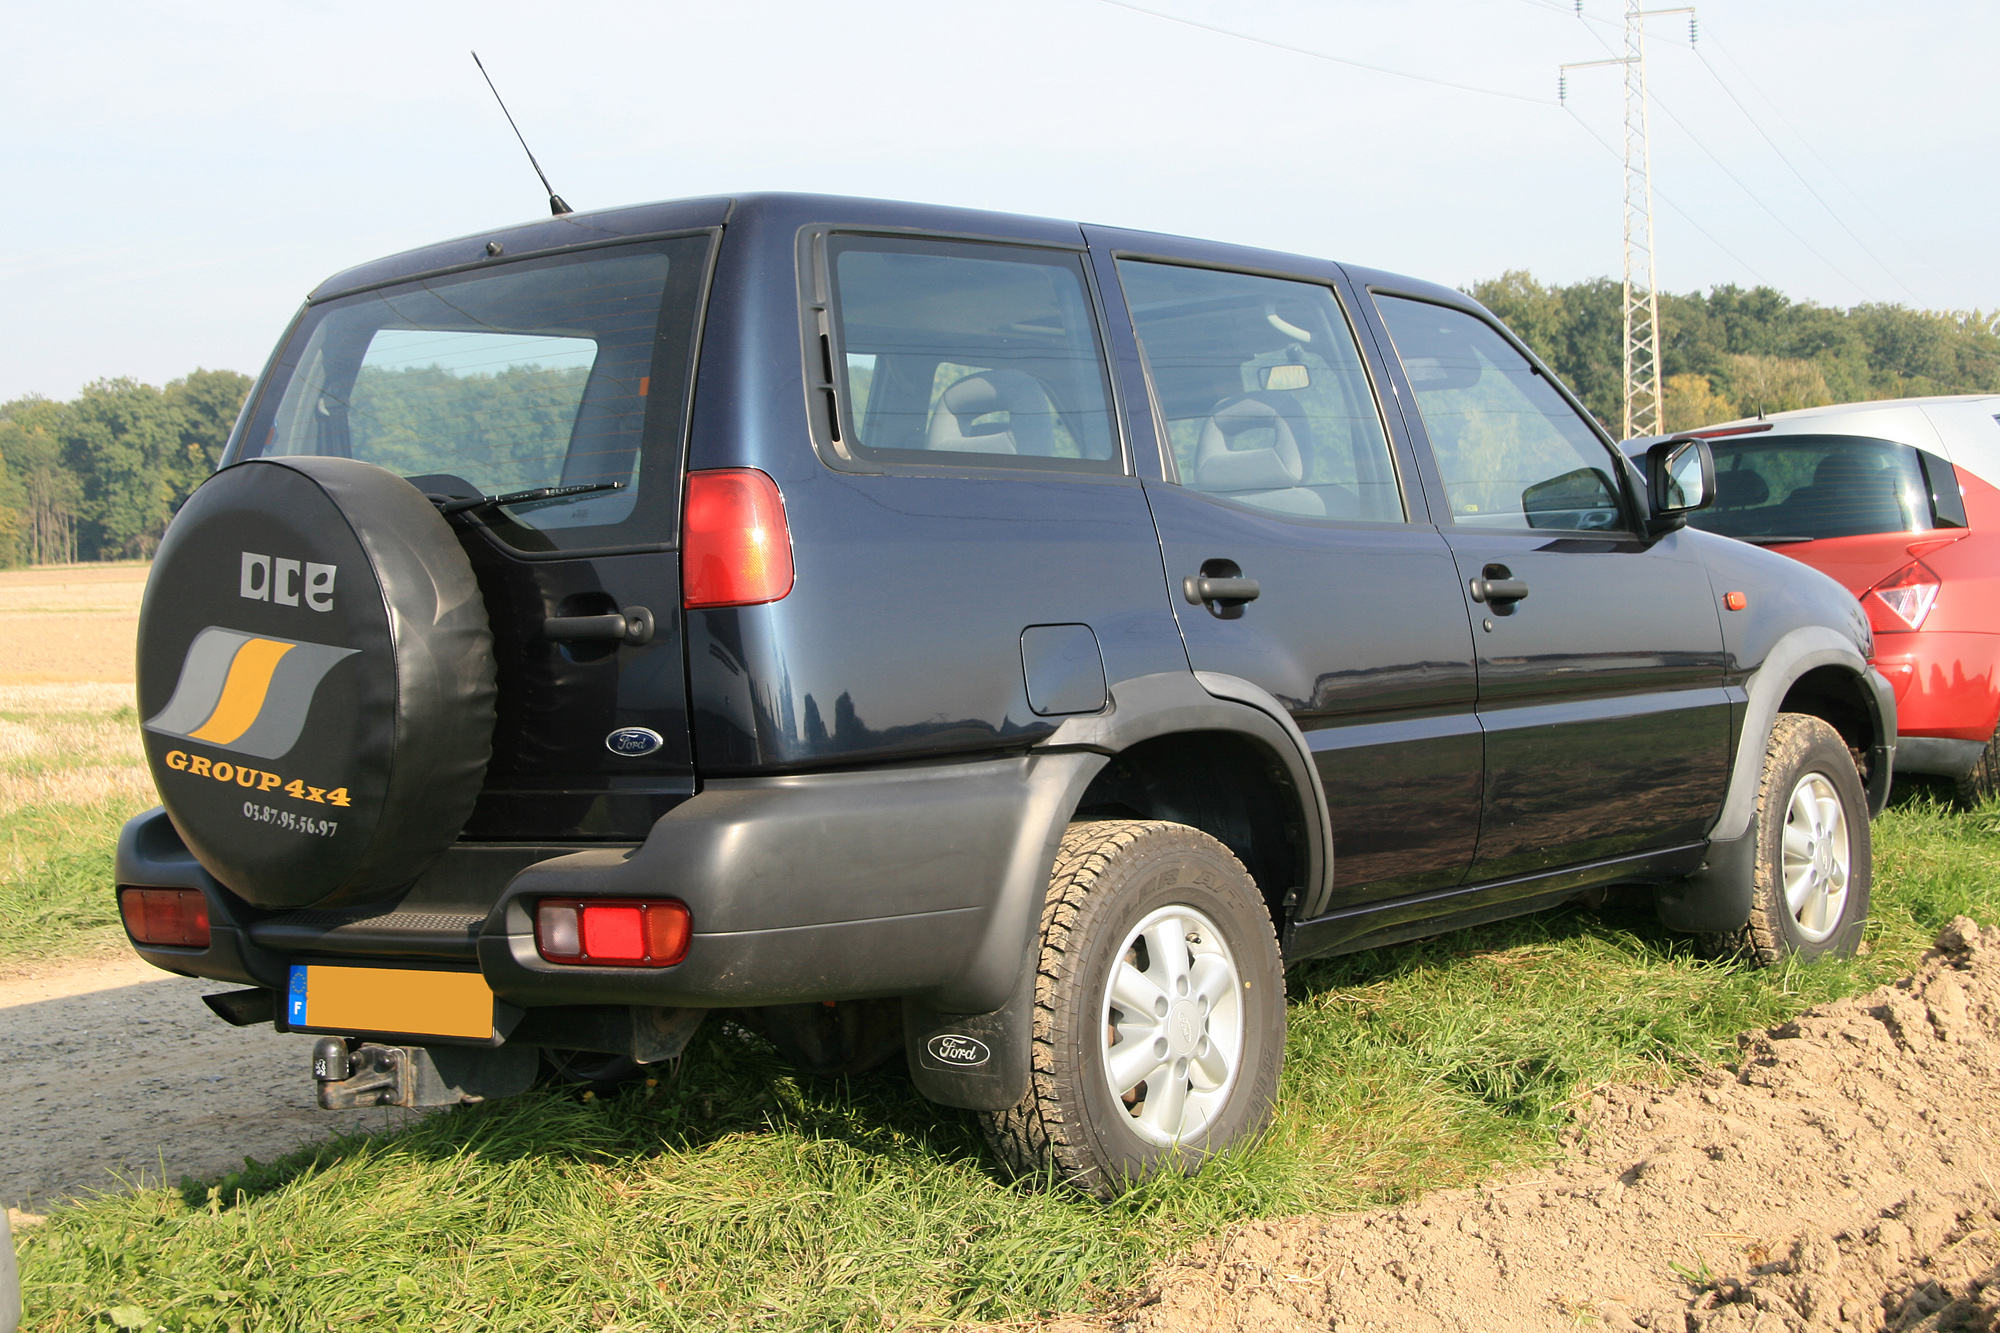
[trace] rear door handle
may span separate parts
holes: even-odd
[[[1184,577],[1183,590],[1185,599],[1192,605],[1201,605],[1213,602],[1229,605],[1238,605],[1255,600],[1260,596],[1261,589],[1257,580],[1245,577],[1214,577],[1202,575]]]
[[[1530,590],[1526,582],[1518,579],[1475,577],[1470,582],[1470,595],[1474,602],[1491,604],[1518,601],[1527,598]]]
[[[621,612],[586,616],[550,617],[543,622],[542,630],[545,638],[560,642],[611,642],[643,647],[653,639],[656,627],[654,615],[644,606],[632,606]]]

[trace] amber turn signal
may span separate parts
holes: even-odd
[[[1730,591],[1725,594],[1724,605],[1729,611],[1741,611],[1747,608],[1747,595],[1740,591]]]

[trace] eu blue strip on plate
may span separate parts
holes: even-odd
[[[307,999],[307,966],[295,964],[289,968],[287,1023],[291,1026],[302,1026],[306,1025]]]

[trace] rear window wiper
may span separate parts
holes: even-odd
[[[542,487],[499,495],[456,498],[430,497],[438,506],[440,514],[447,516],[491,507],[510,506],[538,501],[573,498],[588,494],[624,489],[627,483],[621,481],[552,487]]]

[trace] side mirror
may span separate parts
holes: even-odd
[[[1648,530],[1655,537],[1684,526],[1688,514],[1712,504],[1716,493],[1716,469],[1711,448],[1705,440],[1689,438],[1663,440],[1649,447],[1644,458],[1649,504]]]

